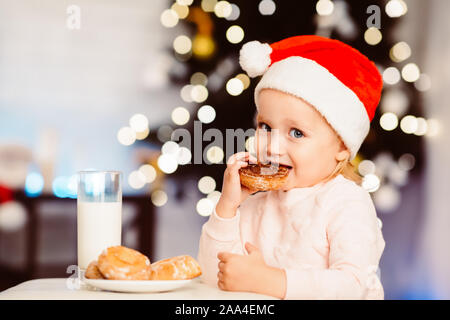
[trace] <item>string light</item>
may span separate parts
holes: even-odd
[[[211,200],[212,201],[215,206],[220,198],[221,194],[221,192],[217,191],[216,191],[212,191],[212,192],[208,194],[207,199]]]
[[[413,133],[417,130],[418,126],[417,118],[415,116],[411,115],[406,115],[408,116],[403,117],[401,121],[400,122],[400,127],[404,133],[408,134],[412,134]]]
[[[382,34],[379,29],[374,27],[371,27],[367,29],[364,34],[364,40],[370,45],[376,45],[381,42],[382,38]]]
[[[317,13],[321,16],[325,16],[330,15],[332,14],[334,9],[334,5],[332,1],[328,0],[319,0],[316,4],[316,9]]]
[[[189,7],[185,5],[181,5],[178,3],[174,3],[171,7],[172,10],[175,11],[179,19],[183,19],[187,17],[189,13]]]
[[[422,73],[417,81],[414,82],[414,85],[417,90],[423,92],[429,90],[431,87],[431,81],[430,77],[426,74]]]
[[[210,199],[206,198],[202,198],[197,202],[196,209],[199,215],[204,216],[208,216],[212,213],[214,208],[214,204]]]
[[[226,85],[226,90],[230,95],[235,96],[240,95],[244,89],[244,85],[243,85],[242,81],[236,78],[233,78],[229,80]]]
[[[244,90],[248,88],[250,84],[250,78],[248,77],[249,76],[243,73],[239,73],[241,74],[238,74],[235,78],[240,80],[243,84],[243,88]]]
[[[193,73],[190,79],[190,83],[193,85],[199,85],[206,86],[208,81],[208,79],[206,75],[204,73],[200,72]]]
[[[173,47],[175,51],[179,54],[186,54],[190,52],[192,48],[192,42],[190,38],[184,35],[179,35],[181,36],[176,37],[173,43]]]
[[[189,112],[186,108],[182,107],[176,107],[172,112],[171,117],[173,122],[178,125],[182,125],[186,124],[189,120],[190,116]]]
[[[385,113],[380,117],[380,125],[383,129],[387,131],[391,131],[395,129],[398,125],[398,118],[396,114],[389,112]]]
[[[143,174],[145,182],[147,183],[151,183],[155,180],[157,175],[156,170],[153,166],[149,164],[144,164],[146,165],[142,165],[139,169],[139,173],[140,172]]]
[[[161,154],[158,158],[157,162],[158,166],[164,173],[169,174],[175,172],[178,166],[178,163],[174,156],[173,156],[169,154]]]
[[[244,31],[241,27],[237,25],[233,25],[228,28],[226,32],[226,37],[229,42],[235,44],[240,43],[244,38]]]
[[[149,134],[149,132],[150,132],[148,128],[147,127],[144,131],[136,132],[136,139],[138,140],[142,140],[146,138]]]
[[[204,102],[208,97],[208,91],[206,87],[202,85],[194,85],[192,88],[191,92],[191,96],[192,100],[198,103]]]
[[[209,162],[214,163],[219,163],[223,160],[224,156],[224,152],[223,151],[220,147],[216,146],[211,146],[207,151],[206,155]]]
[[[395,62],[399,62],[403,61],[407,59],[411,56],[411,49],[407,43],[403,41],[396,44],[391,48],[390,53],[390,58]]]
[[[380,179],[374,174],[368,174],[364,176],[362,182],[362,186],[366,191],[371,192],[375,192],[380,186]]]
[[[271,15],[275,12],[276,8],[276,5],[274,1],[270,0],[262,0],[259,4],[258,8],[260,13],[263,15]]]
[[[198,188],[202,193],[207,194],[208,194],[215,190],[216,186],[216,182],[215,181],[212,177],[208,176],[205,176],[201,178],[198,183]]]
[[[161,152],[164,154],[169,154],[176,155],[179,149],[179,145],[176,142],[172,141],[168,141],[164,143],[161,149]]]
[[[151,200],[154,205],[158,207],[160,207],[166,204],[168,199],[167,194],[162,190],[156,190],[152,192],[151,196]]]
[[[383,73],[383,81],[387,84],[393,85],[399,82],[401,77],[398,69],[394,67],[389,67],[385,69]]]
[[[407,10],[407,6],[405,2],[401,0],[391,0],[386,4],[385,9],[387,15],[392,18],[396,18],[406,14]]]
[[[128,177],[128,184],[134,189],[141,189],[146,183],[146,178],[144,174],[139,170],[135,170],[137,171],[132,171]]]
[[[197,113],[197,116],[199,120],[203,123],[207,124],[212,122],[215,118],[216,114],[215,110],[212,106],[208,105],[202,105],[204,106],[200,107]]]
[[[217,0],[202,0],[201,4],[201,8],[206,12],[213,12],[217,3]]]
[[[142,114],[136,114],[132,116],[129,121],[130,127],[136,132],[142,132],[149,128],[148,127],[149,122],[146,116]]]
[[[414,132],[414,134],[418,136],[422,136],[426,134],[427,133],[428,125],[427,120],[422,117],[418,117],[416,118],[417,122],[417,128]]]
[[[126,146],[128,146],[134,143],[136,139],[136,134],[134,130],[132,128],[128,127],[123,127],[118,131],[117,136],[118,142]]]
[[[402,76],[405,81],[410,82],[414,82],[418,80],[420,76],[420,71],[417,65],[413,63],[407,63],[402,69]]]
[[[191,160],[192,156],[191,152],[188,148],[184,147],[180,147],[177,152],[176,157],[177,162],[181,165],[188,164]]]
[[[176,26],[179,20],[179,18],[178,13],[171,9],[168,9],[163,11],[160,17],[160,21],[163,26],[169,28]]]
[[[227,1],[218,1],[214,7],[214,12],[218,18],[225,18],[231,15],[232,11],[232,7],[230,3]]]
[[[232,10],[230,15],[226,17],[225,16],[226,20],[230,21],[234,21],[238,19],[240,15],[240,11],[239,7],[235,4],[231,4],[231,6]]]
[[[364,176],[368,174],[374,174],[375,172],[376,167],[373,161],[369,160],[364,160],[360,162],[358,166],[358,170],[361,175]]]

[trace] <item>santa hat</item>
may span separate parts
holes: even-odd
[[[272,88],[302,98],[318,110],[339,135],[351,153],[350,160],[355,157],[370,128],[370,123],[373,118],[380,99],[382,87],[382,78],[375,64],[357,50],[342,42],[314,35],[304,35],[291,37],[269,45],[254,41],[244,44],[240,52],[240,64],[250,77],[263,75],[255,90],[255,103],[258,109],[258,94],[264,88]]]

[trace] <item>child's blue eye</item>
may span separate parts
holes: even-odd
[[[289,133],[289,135],[295,138],[300,138],[304,136],[302,132],[300,130],[296,129],[291,129]]]

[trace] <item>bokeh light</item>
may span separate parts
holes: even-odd
[[[224,157],[224,152],[221,147],[215,146],[213,146],[208,149],[206,154],[207,158],[208,161],[212,163],[221,163]]]
[[[319,15],[324,16],[330,15],[332,14],[334,9],[334,5],[332,1],[328,0],[319,0],[316,4],[316,10]]]
[[[258,8],[259,12],[263,15],[273,15],[276,9],[276,5],[274,1],[272,0],[263,0],[259,3]]]
[[[41,194],[44,186],[44,181],[43,177],[40,173],[34,172],[32,172],[27,175],[25,183],[25,191],[27,195],[28,196],[33,197],[37,196]]]
[[[178,13],[171,9],[168,9],[163,11],[160,17],[160,21],[163,26],[169,28],[176,26],[179,20],[179,18]]]
[[[204,216],[208,216],[212,214],[214,208],[214,204],[210,199],[206,198],[202,198],[197,202],[196,209],[199,215]]]
[[[403,117],[401,121],[400,122],[400,127],[403,132],[407,134],[411,134],[415,132],[417,130],[418,126],[418,122],[416,117],[412,115],[408,115],[404,117]]]
[[[383,73],[383,81],[387,84],[393,85],[399,82],[401,78],[400,73],[398,69],[394,67],[389,67],[385,69]]]
[[[241,27],[237,25],[233,25],[228,28],[226,32],[226,37],[229,42],[235,44],[240,43],[244,38],[244,31]]]
[[[136,132],[142,132],[148,129],[148,125],[149,123],[148,119],[145,115],[141,114],[136,114],[132,116],[129,121],[130,127]]]
[[[202,105],[204,106],[200,107],[197,113],[197,116],[199,120],[203,123],[207,124],[212,122],[215,119],[216,115],[215,109],[212,106],[208,105]]]
[[[166,204],[168,199],[168,197],[166,193],[162,190],[156,190],[152,192],[151,196],[151,200],[154,205],[158,207],[160,207]]]
[[[169,174],[175,172],[178,166],[178,163],[176,159],[173,155],[167,154],[161,154],[158,158],[157,163],[160,170],[167,174]]]
[[[186,124],[189,120],[190,116],[189,112],[186,108],[182,107],[177,107],[172,111],[171,116],[173,122],[178,125],[182,125]]]
[[[181,36],[176,37],[173,43],[173,47],[175,51],[179,54],[186,54],[190,52],[192,48],[192,42],[190,38],[184,35],[179,35]]]
[[[134,143],[136,139],[136,134],[134,130],[132,128],[128,127],[123,127],[118,131],[117,136],[117,138],[120,144],[121,143],[123,145],[128,146]]]
[[[396,114],[389,112],[385,113],[380,117],[380,125],[383,129],[387,131],[391,131],[398,127],[398,118]]]
[[[128,177],[128,184],[134,189],[141,189],[146,183],[146,178],[144,174],[139,170],[135,170],[130,173]]]
[[[198,188],[202,193],[207,194],[208,194],[214,191],[216,187],[216,183],[214,179],[212,177],[208,176],[205,176],[201,178],[198,183]]]
[[[420,76],[420,71],[417,65],[413,63],[407,63],[402,69],[402,73],[401,73],[404,80],[408,82],[414,82],[418,80]]]
[[[230,95],[235,96],[239,95],[243,92],[244,88],[244,85],[241,80],[240,80],[236,78],[229,79],[226,85],[226,90]]]
[[[364,40],[370,45],[376,45],[381,42],[382,38],[382,34],[379,29],[378,29],[374,27],[370,27],[365,31],[364,36]]]
[[[139,173],[140,171],[143,175],[146,183],[152,183],[156,178],[157,174],[156,170],[152,165],[148,164],[143,164],[139,169]]]

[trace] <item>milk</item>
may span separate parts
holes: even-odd
[[[121,225],[122,221],[121,214],[122,202],[87,202],[78,200],[77,205],[77,225],[78,263],[78,267],[85,270],[90,262],[97,259],[101,252],[108,247],[121,244]]]

